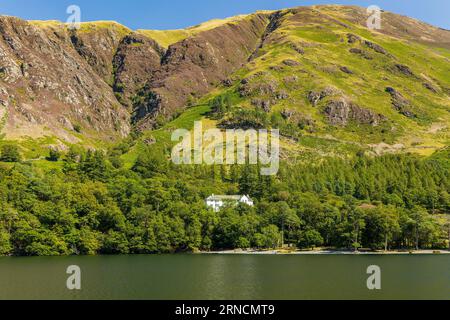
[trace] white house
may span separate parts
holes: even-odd
[[[216,212],[220,211],[221,208],[226,205],[236,205],[240,203],[242,203],[250,206],[254,206],[254,203],[252,199],[247,195],[214,195],[215,194],[212,195],[206,199],[206,203],[207,207],[211,208]]]

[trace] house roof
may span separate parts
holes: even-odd
[[[241,195],[211,195],[211,196],[206,199],[206,200],[211,201],[239,201],[245,196]]]

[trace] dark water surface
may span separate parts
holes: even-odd
[[[450,299],[450,255],[158,255],[148,256],[139,256],[53,257],[0,258],[0,299],[178,299],[313,299]],[[379,265],[382,271],[382,289],[378,291],[367,290],[367,267],[371,265]],[[66,288],[67,275],[66,270],[69,265],[78,265],[81,269],[81,291],[71,291]]]

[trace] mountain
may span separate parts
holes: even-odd
[[[207,110],[213,127],[241,127],[243,122],[254,126],[279,127],[288,147],[333,153],[342,146],[346,150],[355,146],[379,153],[403,150],[429,154],[448,145],[450,98],[450,32],[410,18],[384,11],[381,30],[372,31],[366,28],[367,12],[361,7],[328,5],[259,12],[222,20],[215,20],[183,30],[154,31],[150,30],[133,31],[115,22],[83,22],[79,30],[69,30],[66,25],[56,21],[28,21],[6,16],[0,16],[0,104],[1,132],[6,140],[18,140],[27,151],[36,147],[30,140],[39,140],[39,146],[56,146],[63,149],[72,144],[101,147],[125,137],[135,129],[144,133],[145,140],[156,135],[153,130],[177,124],[183,116],[202,118]],[[322,150],[323,145],[331,146]]]
[[[406,17],[384,12],[380,31],[366,29],[366,12],[364,8],[341,6],[313,6],[274,11],[267,11],[208,22],[183,30],[131,30],[115,22],[88,22],[76,31],[57,21],[26,21],[12,17],[0,17],[0,255],[36,256],[114,254],[145,254],[257,248],[273,250],[287,244],[292,250],[319,247],[357,249],[445,250],[449,248],[450,202],[450,150],[449,146],[450,100],[450,32]],[[199,119],[203,128],[279,128],[281,136],[281,161],[276,175],[264,176],[260,165],[176,165],[170,158],[174,143],[170,138],[175,128],[192,129]],[[205,200],[212,195],[249,195],[255,206],[229,206],[218,212],[207,208]]]

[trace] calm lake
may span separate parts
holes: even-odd
[[[407,299],[450,299],[450,255],[156,255],[148,256],[48,257],[0,258],[0,299],[168,299],[172,300],[215,299]],[[66,287],[67,274],[66,270],[69,265],[78,265],[81,269],[81,291],[69,291]],[[367,268],[371,265],[378,265],[381,269],[382,290],[377,291],[367,290]]]

